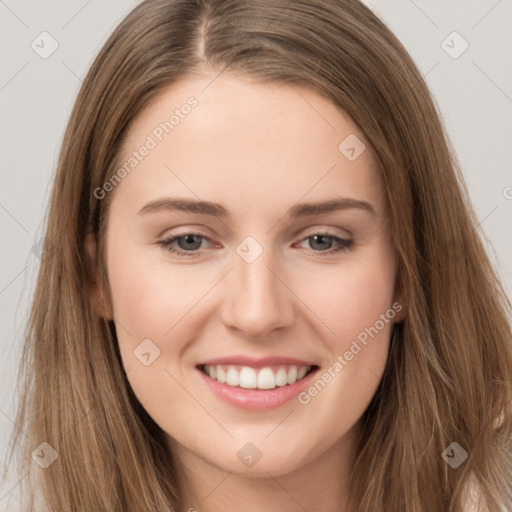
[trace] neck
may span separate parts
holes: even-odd
[[[269,471],[260,476],[241,474],[224,470],[188,450],[173,440],[171,444],[177,466],[177,474],[180,475],[181,503],[180,512],[238,512],[242,510],[249,512],[258,512],[262,510],[278,510],[282,512],[303,512],[308,509],[317,512],[354,512],[356,508],[354,503],[349,501],[349,480],[356,453],[357,431],[355,427],[334,445],[327,447],[323,451],[289,473],[277,475]]]

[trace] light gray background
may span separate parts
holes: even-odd
[[[81,81],[104,41],[136,1],[64,0],[56,1],[0,0],[0,146],[1,150],[0,225],[1,246],[0,289],[0,461],[5,453],[7,439],[13,428],[14,408],[17,400],[14,384],[20,345],[39,261],[32,249],[43,235],[43,222],[53,174],[66,123]],[[482,229],[489,242],[492,259],[510,297],[512,293],[512,177],[510,171],[512,156],[512,32],[509,27],[512,16],[512,0],[366,0],[367,4],[386,22],[404,44],[425,76],[441,110],[445,124],[456,149]],[[30,47],[43,31],[50,33],[60,46],[50,57],[43,59]],[[6,483],[0,490],[0,510],[11,510],[15,502],[15,481]],[[456,60],[446,53],[441,44],[452,46],[451,53],[461,48],[462,40],[448,36],[456,30],[470,46]]]

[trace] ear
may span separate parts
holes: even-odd
[[[85,245],[85,250],[87,262],[87,292],[91,301],[94,310],[98,316],[107,320],[112,320],[113,316],[112,309],[107,298],[106,285],[102,282],[98,271],[97,260],[97,246],[95,234],[91,231],[86,234]]]

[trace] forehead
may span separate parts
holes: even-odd
[[[352,196],[375,203],[377,210],[382,207],[381,189],[370,151],[361,132],[346,114],[327,98],[304,86],[279,83],[260,83],[235,73],[188,75],[164,89],[137,117],[131,126],[120,156],[119,167],[125,165],[126,176],[116,187],[115,194],[123,196],[125,202],[136,208],[165,194],[228,203],[235,208],[257,208],[261,216],[287,208],[302,198],[309,201],[322,200],[329,196]]]

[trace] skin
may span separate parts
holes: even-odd
[[[304,86],[258,83],[239,74],[224,72],[219,76],[206,72],[186,76],[166,89],[133,122],[120,159],[125,162],[155,128],[192,95],[199,104],[113,189],[106,236],[106,262],[112,301],[110,315],[115,321],[121,355],[131,386],[142,405],[166,434],[169,447],[175,456],[184,498],[181,511],[282,510],[353,511],[353,504],[347,503],[347,480],[354,458],[360,419],[377,388],[386,363],[392,324],[388,323],[306,406],[294,399],[271,411],[246,411],[224,402],[208,389],[194,366],[214,357],[243,354],[258,358],[273,355],[295,357],[318,364],[321,376],[366,328],[372,326],[398,299],[394,292],[396,268],[382,189],[369,147],[354,161],[349,161],[337,147],[350,133],[365,138],[349,118],[329,100]],[[138,213],[148,202],[169,196],[220,203],[231,213],[229,218],[167,210]],[[337,196],[370,202],[375,214],[356,207],[292,220],[285,212],[296,203],[325,201]],[[186,233],[203,234],[198,257],[178,257],[157,242]],[[147,337],[160,349],[160,355],[147,367],[134,356],[134,349]],[[235,250],[250,234],[264,251],[253,263],[247,263]],[[261,451],[261,459],[250,468],[241,463],[236,453],[249,441]],[[340,246],[333,237],[317,244],[310,237],[327,230],[334,237],[353,240],[353,247],[325,256],[324,252]],[[88,238],[88,249],[94,252],[94,241]],[[187,242],[172,247],[186,251]],[[403,310],[392,321],[401,321]]]

